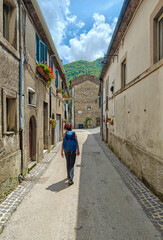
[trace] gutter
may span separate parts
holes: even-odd
[[[111,50],[112,46],[117,34],[123,19],[125,13],[127,8],[130,1],[131,0],[125,0],[122,7],[117,23],[114,31],[112,37],[111,41],[108,48],[107,53],[106,55],[108,56]]]

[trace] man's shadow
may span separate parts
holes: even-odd
[[[47,187],[46,190],[49,190],[55,192],[59,192],[69,187],[68,183],[67,181],[66,183],[67,179],[66,177],[65,179],[59,182],[53,184]]]

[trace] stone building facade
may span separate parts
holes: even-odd
[[[0,59],[1,63],[0,74],[0,97],[2,101],[0,103],[0,190],[0,199],[4,195],[9,185],[17,184],[18,174],[26,174],[29,169],[42,159],[45,153],[51,150],[56,143],[61,140],[63,129],[63,119],[65,119],[65,102],[61,94],[56,93],[56,89],[62,87],[67,91],[67,84],[64,69],[44,19],[37,3],[37,1],[33,0],[28,1],[26,0],[22,1],[10,0],[0,0]],[[37,64],[42,61],[47,61],[47,65],[50,65],[56,76],[49,89],[46,81],[36,70]],[[51,118],[56,120],[57,125],[55,129],[49,123]]]
[[[100,78],[100,94],[103,100],[102,104],[103,120],[101,126],[101,133],[104,139],[113,150],[130,169],[134,173],[161,198],[163,198],[163,128],[162,126],[163,112],[162,104],[163,100],[163,12],[163,2],[160,0],[153,1],[143,0],[125,0],[121,13],[105,58],[103,62],[103,67]],[[113,126],[108,122],[112,120]]]
[[[73,101],[72,106],[72,123],[74,128],[84,127],[86,118],[90,118],[93,120],[88,121],[88,127],[94,127],[99,126],[100,122],[100,118],[99,99],[98,94],[99,82],[98,78],[93,75],[85,74],[83,75],[78,77],[72,80],[71,79],[72,87],[72,97]]]

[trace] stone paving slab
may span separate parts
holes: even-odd
[[[150,220],[156,228],[156,229],[160,231],[163,237],[163,204],[146,186],[138,179],[136,177],[119,159],[110,149],[105,143],[101,141],[101,137],[100,134],[96,134],[94,135],[93,135],[95,139],[103,150],[105,154],[111,162],[114,167],[118,173],[121,177],[125,184],[130,190],[142,207],[144,211]]]
[[[30,172],[30,173],[26,175],[25,180],[8,196],[5,201],[3,201],[0,205],[0,233],[3,231],[4,225],[16,209],[23,199],[27,194],[39,178],[45,171],[48,167],[50,163],[54,158],[56,154],[60,149],[61,145],[61,141],[56,147],[52,149],[52,150],[48,155],[47,153],[42,161],[43,162],[37,163],[37,164]]]

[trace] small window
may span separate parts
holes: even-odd
[[[91,111],[91,106],[88,106],[87,109],[87,111]]]
[[[121,64],[121,85],[123,88],[126,84],[126,58]]]
[[[16,130],[16,100],[17,99],[13,98],[6,97],[6,128],[7,132],[12,132]]]
[[[36,106],[36,95],[35,91],[31,88],[28,88],[28,103],[29,105]]]

